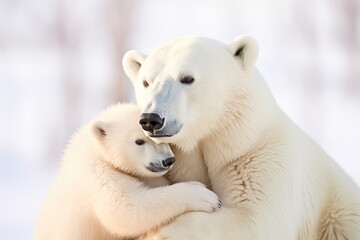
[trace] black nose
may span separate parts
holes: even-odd
[[[152,132],[155,130],[161,129],[164,123],[164,118],[162,119],[158,114],[154,113],[142,113],[140,117],[140,121],[139,122],[142,127],[145,131],[149,131]]]
[[[168,158],[162,161],[162,162],[163,167],[167,167],[165,168],[169,167],[174,164],[175,160],[175,157],[171,157],[169,158]]]

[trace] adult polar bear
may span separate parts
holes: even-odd
[[[222,240],[227,239],[243,239],[247,240],[262,239],[295,239],[299,240],[322,239],[343,239],[360,240],[360,192],[358,187],[324,151],[280,110],[265,82],[254,66],[258,51],[257,42],[249,36],[239,36],[229,46],[211,39],[196,37],[182,37],[164,44],[147,56],[135,51],[130,51],[124,56],[123,63],[125,71],[135,86],[137,101],[143,108],[140,123],[147,135],[157,142],[173,143],[177,163],[168,175],[173,182],[188,181],[200,181],[215,191],[223,202],[223,207],[213,214],[197,212],[184,214],[168,225],[149,235],[148,239],[167,239],[171,240],[202,239]]]

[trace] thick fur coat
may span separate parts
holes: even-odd
[[[138,106],[118,104],[109,108],[79,130],[71,139],[64,153],[62,165],[56,180],[49,193],[42,210],[34,238],[36,240],[66,240],[133,239],[159,226],[166,224],[177,216],[190,211],[201,211],[212,212],[219,208],[219,198],[199,182],[190,182],[168,185],[168,181],[162,176],[173,166],[168,163],[174,156],[168,144],[156,144],[144,135],[138,123],[140,111]]]
[[[350,177],[308,136],[286,116],[276,103],[266,83],[254,65],[257,57],[258,49],[256,41],[248,36],[239,36],[229,46],[211,39],[196,37],[182,37],[161,45],[148,56],[135,51],[130,51],[124,56],[123,63],[125,71],[134,84],[138,103],[142,106],[142,113],[154,113],[164,120],[162,128],[150,129],[144,126],[144,132],[155,141],[161,143],[171,143],[178,162],[167,175],[173,182],[190,181],[200,181],[217,193],[223,203],[223,207],[214,213],[186,213],[167,226],[148,234],[147,239],[160,240],[188,240],[193,239],[222,240],[256,239],[263,240],[310,240],[314,239],[333,240],[360,240],[360,190]]]

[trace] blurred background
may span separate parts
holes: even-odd
[[[148,54],[154,47],[173,38],[184,35],[202,35],[228,43],[241,34],[250,34],[258,40],[260,48],[257,66],[267,80],[279,104],[289,116],[311,136],[360,184],[360,2],[356,0],[255,0],[251,1],[241,0],[172,0],[76,0],[0,0],[0,212],[0,240],[31,239],[32,234],[41,205],[58,169],[62,151],[70,135],[80,126],[110,104],[120,101],[134,101],[134,93],[130,81],[125,77],[121,64],[122,55],[128,50],[136,49]]]

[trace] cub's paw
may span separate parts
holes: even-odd
[[[205,185],[199,182],[192,181],[194,182],[186,182],[178,183],[178,184],[182,189],[184,200],[187,206],[189,211],[201,211],[208,212],[210,213],[215,211],[221,207],[221,202],[217,195],[213,192],[211,190],[207,189]]]

